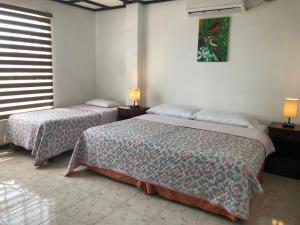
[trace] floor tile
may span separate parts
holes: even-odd
[[[2,221],[0,218],[0,225],[9,225],[6,221]]]
[[[117,205],[111,202],[99,197],[93,196],[89,196],[91,197],[86,198],[75,205],[63,211],[63,213],[67,215],[80,221],[85,224],[93,224],[99,221],[107,215],[117,208]]]
[[[63,214],[57,214],[59,215],[55,216],[48,220],[42,223],[41,225],[85,225],[80,221]]]
[[[43,177],[45,178],[42,178],[34,180],[30,183],[25,183],[27,184],[22,183],[22,186],[19,190],[29,193],[38,197],[39,198],[43,198],[47,196],[53,194],[51,193],[55,194],[61,190],[66,186],[58,180],[54,178],[51,179],[46,177],[47,178]]]
[[[143,215],[140,214],[134,211],[128,209],[124,206],[116,210],[107,216],[101,221],[96,224],[97,225],[145,225],[149,224],[151,218],[149,216]]]
[[[176,203],[168,202],[168,206],[153,220],[151,224],[155,224],[176,225],[196,225],[201,224],[202,219],[201,218],[201,211],[197,209],[186,206]]]
[[[32,201],[25,203],[18,207],[13,208],[6,212],[1,214],[0,219],[1,220],[5,223],[9,224],[10,225],[38,225],[54,216],[54,213],[52,209],[46,204],[41,201],[37,200],[32,200]]]
[[[31,197],[23,192],[17,190],[12,188],[7,185],[2,185],[0,188],[0,216],[3,216],[4,214],[9,212],[10,210],[20,206],[24,205],[33,200]]]
[[[125,202],[138,192],[137,188],[131,185],[115,181],[108,185],[104,188],[98,191],[96,194],[97,197],[103,198],[112,202],[116,204],[121,204]]]
[[[58,192],[53,192],[46,197],[43,198],[44,203],[45,202],[53,208],[56,212],[60,212],[69,207],[71,207],[77,203],[78,202],[91,195],[88,191],[82,191],[81,189],[73,188],[71,187],[73,186],[68,186],[63,189],[56,191]]]
[[[142,192],[139,192],[126,202],[124,204],[124,208],[129,211],[133,211],[143,216],[150,218],[155,217],[162,211],[167,207],[168,201],[162,198],[157,195],[147,195]]]

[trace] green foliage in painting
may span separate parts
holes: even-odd
[[[227,61],[228,53],[229,32],[230,20],[228,16],[223,18],[205,19],[200,19],[199,24],[199,32],[198,45],[197,62],[223,62]]]

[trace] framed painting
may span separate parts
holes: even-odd
[[[197,62],[226,62],[228,59],[228,49],[229,37],[230,17],[222,17],[224,18],[201,19],[199,21],[198,49],[197,56]]]

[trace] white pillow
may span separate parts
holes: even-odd
[[[172,104],[164,104],[160,105],[152,107],[148,110],[147,109],[147,113],[151,114],[155,114],[169,116],[184,118],[188,119],[192,119],[193,114],[199,110],[199,109],[192,107],[178,105]]]
[[[203,121],[211,122],[215,123],[233,125],[248,128],[253,128],[253,127],[249,121],[244,117],[236,113],[228,112],[221,111],[217,110],[204,109],[198,112],[197,112],[193,115],[193,119]]]
[[[112,101],[101,99],[92,99],[94,100],[90,100],[86,102],[85,103],[85,104],[90,105],[91,105],[107,108],[117,107],[120,105],[117,103]]]

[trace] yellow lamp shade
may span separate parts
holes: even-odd
[[[297,113],[298,99],[294,98],[286,98],[284,104],[283,112],[283,116],[289,118],[295,118],[297,117]]]
[[[130,88],[129,91],[129,99],[132,101],[139,101],[140,99],[140,89],[138,88]]]

